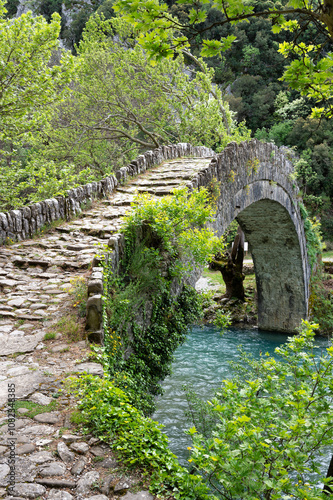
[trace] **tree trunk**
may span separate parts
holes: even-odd
[[[213,269],[219,270],[221,273],[226,286],[226,292],[225,296],[228,298],[234,297],[242,301],[245,301],[245,292],[243,282],[245,277],[242,271],[243,267],[244,251],[244,234],[240,227],[238,227],[238,231],[233,244],[231,254],[227,252],[223,255],[220,254],[215,256],[215,258],[212,262],[211,267]]]

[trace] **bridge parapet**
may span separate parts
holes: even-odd
[[[143,173],[167,160],[183,157],[200,157],[211,156],[215,154],[211,149],[204,146],[193,146],[187,143],[180,143],[172,145],[162,146],[152,151],[148,151],[140,155],[127,166],[119,169],[115,173],[97,182],[93,182],[69,190],[63,195],[41,201],[30,205],[6,212],[0,212],[0,245],[10,242],[26,240],[39,232],[43,227],[58,221],[67,220],[80,214],[84,206],[93,200],[109,196],[118,186],[125,183],[129,177]]]

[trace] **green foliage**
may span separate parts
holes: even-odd
[[[4,5],[5,8],[9,17],[13,17],[16,15],[18,6],[19,4],[19,0],[8,0]]]
[[[10,140],[35,130],[45,124],[49,118],[50,106],[52,102],[61,100],[68,91],[68,85],[73,75],[74,60],[68,53],[63,53],[59,63],[52,62],[51,57],[53,52],[59,48],[60,15],[54,13],[49,25],[44,18],[39,16],[35,17],[29,12],[15,19],[7,20],[5,16],[4,1],[0,1],[0,51],[3,64],[0,73],[0,84],[1,88],[0,103],[0,112],[1,122],[0,141]]]
[[[235,219],[228,227],[223,236],[224,236],[224,239],[226,247],[229,248],[233,245],[234,240],[237,234],[238,228],[239,226],[237,221]]]
[[[133,203],[134,210],[128,215],[124,232],[128,247],[129,257],[136,245],[137,234],[143,224],[149,227],[147,238],[153,238],[154,248],[166,251],[174,261],[171,265],[171,275],[176,275],[187,270],[191,271],[193,267],[190,258],[194,258],[196,265],[202,265],[223,246],[222,239],[214,236],[214,232],[205,226],[213,219],[215,209],[210,203],[210,196],[207,188],[192,191],[190,195],[187,187],[175,189],[170,196],[165,196],[158,200],[146,193],[138,195]],[[187,261],[179,260],[185,256],[187,257]],[[153,232],[150,236],[149,231]]]
[[[39,14],[43,15],[44,18],[49,22],[50,22],[52,18],[52,14],[56,12],[57,13],[61,16],[62,10],[62,0],[41,0],[41,1],[38,5],[37,9]]]
[[[166,143],[179,142],[190,142],[222,149],[231,139],[239,142],[251,136],[244,124],[236,125],[219,89],[215,89],[212,82],[213,72],[201,59],[195,59],[200,71],[188,74],[183,56],[151,65],[145,52],[133,39],[137,32],[119,19],[105,19],[102,11],[88,20],[76,59],[67,53],[60,54],[58,38],[60,27],[60,16],[55,12],[49,25],[43,17],[34,17],[29,13],[11,22],[3,19],[2,24],[9,27],[2,42],[4,46],[3,57],[8,59],[3,75],[4,86],[0,99],[0,113],[3,125],[0,135],[0,210],[6,210],[59,195],[83,183],[99,180],[134,159],[139,153]],[[60,10],[58,3],[45,2],[39,6],[47,18],[53,9]]]
[[[237,36],[223,32],[222,36],[207,38],[207,31],[256,18],[269,18],[273,25],[272,29],[275,34],[287,33],[279,46],[279,52],[284,58],[292,55],[293,59],[285,71],[281,79],[287,82],[289,86],[324,106],[314,108],[312,116],[317,117],[325,112],[325,104],[327,116],[331,116],[332,111],[331,102],[333,96],[331,83],[332,75],[332,52],[326,51],[323,56],[323,48],[332,41],[333,31],[333,17],[327,9],[320,8],[318,14],[316,6],[303,0],[291,1],[286,5],[274,2],[258,2],[254,4],[243,1],[233,0],[226,3],[218,1],[211,4],[219,13],[218,20],[208,20],[207,1],[190,0],[186,2],[189,6],[187,22],[181,22],[170,13],[167,5],[156,0],[140,3],[135,0],[118,0],[115,4],[115,10],[120,11],[123,16],[137,26],[140,31],[139,41],[154,60],[173,56],[174,52],[183,48],[187,49],[195,36],[200,43],[201,55],[207,57],[219,55],[231,47]],[[312,36],[310,40],[304,39],[303,33],[309,25],[321,36],[316,37],[310,30]],[[248,46],[245,50],[246,65],[257,54]],[[177,0],[178,5],[185,2]]]
[[[45,341],[48,340],[52,340],[56,338],[56,333],[54,332],[48,332],[44,335],[44,339]]]
[[[210,202],[211,196],[206,189],[195,190],[190,194],[187,188],[176,189],[171,195],[157,200],[148,194],[138,195],[132,205],[133,209],[124,221],[125,249],[119,276],[114,276],[110,270],[109,264],[105,261],[106,286],[104,304],[105,347],[102,359],[113,383],[125,391],[131,403],[147,415],[153,413],[155,405],[154,396],[161,393],[160,381],[169,374],[174,351],[185,339],[189,324],[197,320],[201,313],[201,301],[195,290],[184,285],[184,280],[194,267],[205,263],[223,243],[206,227],[215,212]]]
[[[25,183],[29,174],[25,169],[29,153],[28,145],[38,130],[46,126],[52,115],[52,103],[61,101],[69,91],[69,84],[73,77],[75,63],[70,54],[59,52],[59,44],[60,18],[58,14],[54,14],[49,25],[42,16],[34,17],[31,12],[10,20],[5,19],[5,9],[0,1],[0,51],[2,64],[0,74],[0,119],[1,123],[0,138],[0,203],[2,211],[22,204],[28,196],[29,192],[26,188]]]
[[[214,321],[214,325],[220,328],[220,333],[223,334],[228,326],[230,326],[232,323],[231,313],[229,312],[226,313],[222,310],[218,310],[216,313]]]
[[[309,300],[309,309],[312,320],[318,323],[320,332],[331,335],[333,330],[333,295],[331,290],[326,290],[324,284],[323,285],[324,276],[321,268],[318,268],[315,274],[311,276],[310,290],[311,292]]]
[[[77,308],[79,318],[80,317],[86,317],[87,289],[87,283],[85,278],[81,276],[82,277],[77,277],[70,280],[70,286],[69,293],[71,297],[73,307]]]
[[[147,55],[141,47],[132,41],[137,31],[118,19],[107,19],[96,14],[88,20],[78,51],[77,83],[73,87],[71,95],[56,110],[57,116],[44,131],[36,153],[34,157],[40,159],[42,151],[45,160],[74,162],[78,171],[89,168],[92,174],[101,176],[109,173],[131,160],[141,152],[165,143],[184,142],[220,147],[234,138],[239,141],[249,136],[249,132],[234,125],[227,103],[223,103],[220,90],[213,91],[212,73],[201,60],[200,66],[203,70],[188,76],[183,57],[160,61],[153,65],[147,60]],[[221,105],[224,111],[221,116]]]
[[[213,498],[250,499],[266,498],[272,500],[284,498],[296,498],[315,500],[327,498],[320,483],[328,482],[320,471],[320,457],[333,443],[333,416],[330,410],[332,402],[333,346],[328,347],[316,361],[314,331],[319,326],[304,321],[299,334],[288,339],[287,343],[275,350],[276,357],[266,354],[255,360],[242,353],[241,365],[235,365],[236,375],[232,378],[224,381],[208,406],[208,418],[215,413],[217,422],[214,426],[214,418],[210,418],[209,437],[199,434],[194,426],[188,431],[193,440],[190,462],[195,472],[200,472],[216,494]]]
[[[124,392],[107,379],[102,380],[89,374],[72,381],[72,386],[79,397],[80,421],[85,432],[92,432],[101,439],[111,444],[113,449],[129,467],[141,467],[145,474],[150,476],[150,490],[159,496],[171,495],[176,499],[203,500],[208,498],[206,486],[202,484],[200,476],[191,474],[184,468],[180,466],[174,454],[169,450],[167,436],[161,432],[162,426],[148,418],[131,405],[128,398]]]
[[[57,408],[57,402],[53,400],[52,402],[47,405],[42,405],[35,403],[31,401],[21,401],[17,400],[16,402],[15,400],[15,409],[16,413],[19,408],[24,408],[28,410],[25,414],[24,412],[25,418],[29,418],[33,419],[36,415],[46,412],[51,412],[56,410]]]
[[[302,203],[299,203],[300,212],[303,219],[305,234],[307,245],[307,251],[310,264],[312,271],[317,262],[318,258],[322,251],[322,238],[320,228],[320,224],[319,220],[315,217],[311,219],[305,207]]]

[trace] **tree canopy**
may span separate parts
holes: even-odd
[[[64,52],[57,61],[53,53],[59,48],[60,16],[54,13],[49,25],[42,16],[34,17],[31,12],[11,20],[5,19],[6,11],[3,0],[0,0],[0,58],[1,63],[0,72],[0,140],[6,139],[36,130],[47,120],[50,105],[57,100],[61,100],[66,91],[73,75],[74,60],[70,54]]]
[[[38,158],[42,153],[45,160],[74,162],[78,170],[88,168],[99,175],[104,175],[132,159],[141,151],[157,147],[162,144],[183,141],[219,148],[230,141],[249,137],[248,131],[239,130],[234,122],[227,103],[223,103],[221,94],[212,84],[212,71],[207,68],[203,61],[199,61],[202,71],[197,72],[187,70],[182,56],[173,59],[164,59],[150,64],[142,47],[133,41],[133,32],[127,24],[95,15],[88,21],[83,38],[78,48],[76,80],[69,96],[56,106],[55,114],[41,135],[43,145],[38,148]]]
[[[151,64],[144,50],[135,40],[135,30],[123,20],[107,19],[97,14],[89,19],[76,55],[62,54],[59,48],[60,16],[55,12],[49,24],[42,18],[29,13],[10,21],[3,17],[1,21],[4,31],[1,41],[3,45],[3,68],[0,72],[2,91],[0,95],[0,117],[3,125],[0,140],[0,175],[2,182],[0,197],[2,210],[59,194],[76,185],[102,178],[133,159],[142,151],[155,148],[162,144],[182,141],[219,149],[232,140],[248,139],[251,133],[244,127],[238,127],[218,88],[213,85],[213,69],[209,69],[202,59],[191,56],[198,70],[186,66],[183,55],[173,59],[162,59]]]
[[[330,0],[326,0],[322,3],[304,0],[291,0],[286,3],[262,3],[234,0],[228,2],[214,1],[211,5],[222,14],[219,19],[207,24],[207,12],[211,2],[207,0],[177,0],[177,4],[187,4],[191,6],[187,19],[183,21],[169,13],[167,4],[152,0],[141,2],[137,0],[117,0],[114,8],[136,25],[140,32],[140,42],[153,58],[172,57],[175,51],[188,48],[191,41],[200,34],[202,43],[201,55],[207,57],[215,56],[229,49],[236,40],[235,35],[222,36],[219,40],[204,38],[206,32],[216,27],[247,21],[253,18],[267,18],[271,20],[273,32],[290,31],[294,36],[280,43],[279,52],[285,57],[292,55],[293,59],[285,70],[282,78],[292,88],[314,100],[317,104],[312,111],[315,118],[324,115],[331,117],[333,110],[332,98],[333,56],[332,52],[328,52],[333,36],[333,7]],[[309,43],[302,41],[302,34],[311,24],[314,28],[313,40]]]

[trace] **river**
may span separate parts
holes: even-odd
[[[259,357],[260,352],[273,354],[275,348],[287,340],[288,335],[270,332],[259,331],[255,329],[244,329],[230,328],[222,336],[215,327],[196,327],[191,328],[185,343],[175,351],[175,360],[172,366],[172,375],[166,378],[163,384],[164,394],[157,399],[157,410],[151,417],[165,426],[164,431],[169,438],[170,449],[176,454],[182,465],[188,465],[188,453],[187,448],[191,443],[190,438],[183,431],[194,425],[189,422],[184,413],[187,408],[187,404],[185,394],[182,388],[184,384],[192,384],[196,392],[203,400],[208,400],[214,391],[219,385],[221,380],[231,376],[229,361],[239,361],[239,354],[236,347],[241,344],[246,352],[251,353],[254,357]],[[323,348],[328,345],[328,341],[323,338],[319,338],[316,343]],[[325,462],[322,466],[327,469]]]

